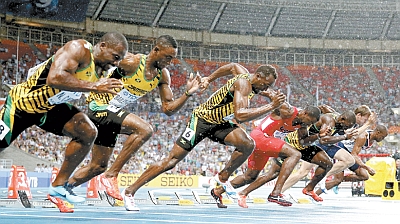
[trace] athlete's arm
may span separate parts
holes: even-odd
[[[279,94],[277,94],[271,98],[272,102],[263,106],[256,108],[249,108],[249,103],[248,96],[252,91],[252,87],[249,81],[245,79],[238,79],[233,86],[234,96],[233,100],[235,119],[240,123],[252,120],[265,114],[280,106],[285,100],[285,96],[279,92]]]
[[[323,104],[325,105],[319,105],[318,107],[321,111],[322,114],[331,113],[335,112],[335,110],[331,107],[327,105]]]
[[[364,125],[356,129],[356,131],[360,134],[364,133],[369,127],[375,124],[377,120],[377,116],[376,113],[372,112],[367,121]]]
[[[186,87],[187,91],[180,97],[174,100],[172,91],[170,87],[171,79],[170,75],[168,70],[164,68],[162,71],[163,72],[162,76],[162,80],[160,82],[159,87],[159,91],[162,104],[161,109],[166,115],[170,116],[177,112],[185,103],[190,96],[199,89],[200,81],[200,75],[195,75],[191,73]]]
[[[368,168],[362,161],[359,157],[358,155],[361,151],[362,147],[365,145],[367,138],[367,133],[365,132],[363,133],[356,138],[358,139],[355,140],[353,149],[351,153],[352,156],[354,157],[355,161],[360,167],[365,169],[368,170]]]
[[[107,79],[103,78],[96,82],[91,82],[78,79],[72,75],[79,69],[88,66],[91,61],[91,54],[89,49],[86,45],[86,41],[82,40],[75,40],[69,42],[59,50],[57,52],[50,68],[48,76],[45,83],[51,87],[63,90],[73,91],[80,92],[87,92],[91,91],[96,92],[106,92],[115,94],[112,88],[122,88],[122,84],[119,80],[113,79]]]
[[[232,63],[222,66],[212,73],[211,75],[207,77],[203,77],[201,80],[201,91],[203,91],[208,87],[209,83],[210,83],[219,78],[225,76],[233,74],[234,75],[242,74],[246,74],[249,73],[247,69],[241,65],[236,63]]]
[[[345,140],[350,139],[348,138],[352,137],[347,134],[343,135],[336,135],[338,136],[327,135],[320,138],[319,141],[322,144],[332,144]],[[321,120],[322,124],[327,126],[328,127],[335,127],[335,121],[331,116],[327,115],[322,115],[320,118],[320,122]]]

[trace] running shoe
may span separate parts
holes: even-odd
[[[268,200],[269,202],[273,202],[283,206],[292,206],[292,202],[285,200],[283,195],[281,194],[277,195],[279,196],[274,196],[270,194],[268,197]]]
[[[108,178],[103,174],[100,175],[100,182],[104,185],[107,194],[115,199],[121,200],[122,201],[123,199],[119,191],[117,178],[116,177]]]
[[[60,198],[58,198],[54,197],[49,195],[51,194],[47,194],[47,198],[54,204],[55,204],[62,214],[63,213],[72,213],[75,211],[71,208],[69,208],[65,205],[64,201]]]
[[[122,192],[124,205],[126,210],[129,211],[138,211],[140,210],[139,207],[137,207],[135,203],[134,196],[130,194],[131,195],[126,195],[125,190]]]
[[[322,202],[323,200],[324,199],[320,197],[313,191],[307,191],[307,190],[305,187],[302,191],[302,193],[309,196],[313,199],[318,202]]]
[[[51,184],[48,191],[50,196],[56,197],[67,200],[69,202],[73,204],[76,203],[81,203],[85,201],[85,198],[83,197],[78,196],[72,191],[73,187],[70,183],[69,185],[67,181],[63,186],[59,186],[53,187]]]
[[[219,176],[217,173],[214,177],[215,181],[224,188],[226,194],[233,199],[238,199],[237,194],[235,189],[231,184],[229,181],[223,182],[220,181]]]
[[[246,203],[247,196],[243,195],[239,195],[238,201],[237,201],[239,206],[243,208],[248,208],[247,204]]]
[[[211,191],[211,195],[215,200],[217,203],[217,207],[220,208],[227,208],[227,206],[223,204],[222,197],[221,195],[217,195],[214,190],[216,189],[212,189]]]
[[[67,207],[62,199],[55,197],[49,195],[51,194],[47,194],[47,198],[53,203],[57,206],[61,213],[72,213],[75,211],[72,209]]]
[[[338,194],[339,193],[339,189],[338,186],[334,186],[332,189],[335,194]]]

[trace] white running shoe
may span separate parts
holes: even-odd
[[[217,173],[214,177],[215,181],[224,188],[226,194],[233,199],[238,199],[237,193],[235,189],[231,184],[229,181],[223,182],[220,181],[219,176]]]
[[[125,192],[125,190],[123,190],[122,194],[121,194],[123,198],[124,204],[125,209],[128,211],[138,211],[140,210],[139,207],[137,207],[134,200],[134,196],[130,195],[126,195]]]

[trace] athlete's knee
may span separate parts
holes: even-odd
[[[149,124],[147,124],[142,126],[140,131],[139,132],[140,136],[141,134],[141,139],[143,139],[143,141],[147,141],[152,136],[154,131],[151,125]]]
[[[345,162],[347,167],[349,167],[355,164],[355,160],[353,156],[349,157],[347,157],[344,162]]]
[[[255,148],[255,144],[254,140],[250,139],[245,139],[247,140],[243,140],[240,147],[238,147],[236,148],[244,154],[248,156],[252,153]]]
[[[89,145],[93,143],[97,136],[98,132],[96,127],[95,126],[89,119],[86,115],[82,113],[79,113],[75,115],[73,119],[68,122],[67,123],[64,127],[65,130],[70,134],[72,138],[76,139],[86,145]]]

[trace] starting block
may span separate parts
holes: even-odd
[[[152,191],[148,191],[149,196],[151,201],[156,205],[172,205],[187,206],[191,206],[195,204],[194,202],[201,203],[201,200],[198,194],[193,191],[190,191],[190,193],[186,192],[180,192],[174,191],[176,192],[161,190],[150,190]],[[162,194],[158,196],[155,195],[158,194]],[[191,197],[189,198],[186,197]]]

